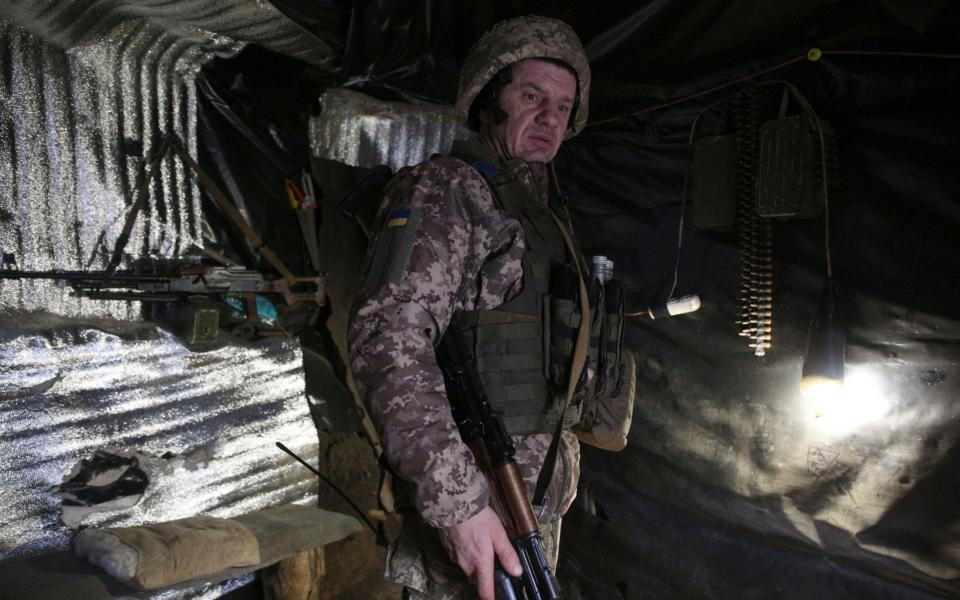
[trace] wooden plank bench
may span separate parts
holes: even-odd
[[[144,591],[133,589],[117,582],[104,572],[88,563],[70,551],[7,561],[0,564],[0,600],[103,600],[117,598],[148,599],[162,592],[185,591],[237,578],[287,559],[343,539],[364,530],[359,521],[353,517],[313,507],[296,505],[283,505],[232,518],[248,528],[256,536],[260,549],[261,563],[253,566],[228,569],[160,590]]]

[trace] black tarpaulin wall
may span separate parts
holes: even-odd
[[[588,48],[594,72],[591,122],[625,117],[591,127],[561,148],[557,169],[573,204],[578,236],[587,253],[608,254],[639,304],[665,300],[673,279],[684,176],[690,173],[689,129],[704,108],[695,138],[729,130],[731,97],[762,81],[779,102],[778,80],[794,84],[837,135],[840,183],[831,193],[830,228],[834,276],[846,321],[849,410],[817,418],[800,394],[798,384],[809,322],[824,282],[823,219],[773,222],[773,344],[763,357],[755,356],[736,326],[741,254],[734,234],[696,229],[686,215],[676,294],[699,293],[704,307],[687,317],[630,322],[626,338],[639,363],[639,396],[629,448],[618,455],[584,449],[580,499],[566,520],[560,574],[570,598],[761,598],[778,597],[917,598],[960,595],[959,470],[960,308],[955,233],[960,225],[959,122],[951,104],[960,96],[960,62],[952,58],[829,53],[843,51],[956,54],[960,12],[949,2],[780,3],[667,1],[602,5],[515,3],[414,3],[381,1],[355,4],[349,18],[323,18],[329,9],[277,1],[279,8],[325,39],[344,39],[338,83],[384,98],[453,102],[457,69],[469,43],[500,18],[530,13],[561,17],[575,27]],[[257,115],[244,126],[272,131],[285,167],[294,171],[306,146],[304,120]],[[283,170],[249,150],[217,142],[221,157],[206,155],[227,177],[256,178],[264,169]],[[648,109],[763,71],[752,80],[657,110]],[[311,93],[285,94],[283,102],[302,115],[311,111]],[[813,46],[825,51],[818,63],[803,59],[771,72],[768,68],[802,56]],[[273,74],[248,64],[266,86]]]

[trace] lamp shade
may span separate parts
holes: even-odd
[[[844,373],[845,331],[836,310],[835,291],[831,283],[825,287],[816,311],[811,321],[802,371],[800,388],[805,393],[823,386],[842,386]]]

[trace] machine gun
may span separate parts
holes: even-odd
[[[186,147],[175,133],[161,136],[142,167],[134,188],[132,204],[105,271],[21,271],[9,268],[15,257],[4,253],[0,262],[0,279],[45,279],[67,282],[78,296],[106,300],[129,300],[152,303],[156,306],[153,319],[169,325],[188,345],[201,346],[214,342],[220,326],[220,306],[210,300],[223,300],[246,313],[246,318],[231,324],[231,328],[238,337],[249,339],[261,334],[283,332],[265,325],[258,306],[267,306],[274,317],[277,311],[270,304],[259,301],[258,296],[280,296],[289,307],[311,304],[322,308],[325,303],[325,277],[319,271],[318,258],[311,251],[311,259],[318,271],[315,277],[298,277],[271,250],[230,199],[188,153]],[[266,279],[260,272],[237,265],[221,254],[208,248],[203,249],[204,254],[227,266],[202,265],[181,260],[137,261],[131,270],[118,270],[137,218],[147,204],[148,181],[157,174],[162,160],[172,152],[196,175],[197,181],[250,244],[280,275],[281,279]],[[306,239],[309,248],[314,240]],[[242,299],[237,307],[236,298]]]
[[[292,284],[285,278],[268,280],[260,273],[241,266],[218,266],[164,261],[159,263],[142,264],[131,270],[105,271],[22,271],[10,268],[0,269],[0,279],[44,279],[64,282],[72,288],[76,296],[102,300],[122,300],[152,303],[180,303],[190,300],[189,318],[178,312],[164,320],[175,321],[178,331],[189,343],[200,344],[215,341],[219,323],[219,310],[210,303],[227,295],[242,298],[246,317],[234,330],[241,337],[252,337],[260,332],[261,316],[257,307],[257,295],[280,297],[287,306],[309,303],[321,307],[325,304],[324,277],[295,277]]]
[[[520,559],[524,575],[518,580],[510,578],[499,563],[495,567],[495,588],[497,600],[555,600],[559,598],[559,585],[547,562],[537,520],[514,457],[515,449],[508,433],[486,396],[474,358],[458,322],[454,318],[437,348],[438,363],[443,372],[452,414],[463,440],[471,450],[479,467],[488,481],[492,506],[497,513]]]

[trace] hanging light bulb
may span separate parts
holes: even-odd
[[[844,370],[845,333],[835,310],[835,291],[831,281],[825,287],[816,312],[811,322],[806,353],[804,359],[800,387],[802,392],[817,416],[822,415],[831,404],[842,401]]]

